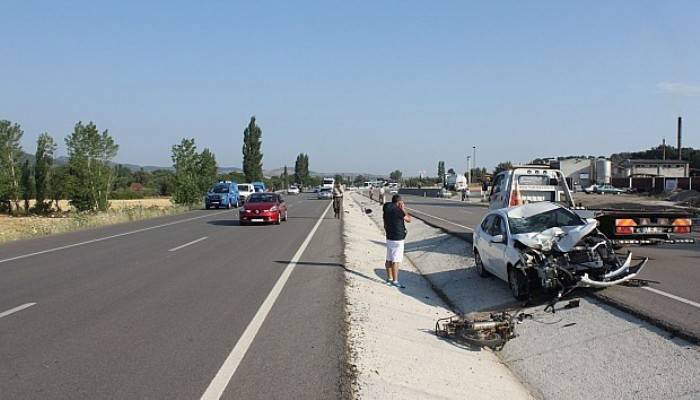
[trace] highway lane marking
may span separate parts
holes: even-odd
[[[296,265],[307,247],[331,206],[333,202],[330,202],[295,254],[291,261],[285,268],[272,289],[241,336],[217,373],[201,397],[201,400],[209,400],[220,399],[230,381],[252,343],[270,311],[285,285]]]
[[[68,245],[57,247],[36,252],[0,260],[0,264],[3,263],[26,258],[34,256],[53,252],[67,249],[84,245],[103,241],[124,236],[156,229],[204,218],[232,211],[230,210],[218,212],[204,215],[185,219],[171,222],[154,226],[143,228],[136,230],[113,235],[89,240]]]
[[[27,303],[22,305],[21,305],[0,313],[0,318],[2,318],[10,315],[28,308],[36,304],[37,303]]]
[[[184,244],[168,250],[169,252],[173,252],[181,249],[188,246],[199,242],[207,239],[209,237],[207,236],[200,238]]]
[[[692,306],[698,308],[700,308],[700,303],[695,302],[666,292],[661,290],[646,286],[641,288],[652,292],[678,301]]]
[[[425,215],[432,218],[451,224],[468,230],[473,232],[474,230],[475,229],[459,224],[455,223],[451,221],[435,216],[415,209],[407,207],[407,209],[413,212]]]

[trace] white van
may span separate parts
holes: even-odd
[[[250,194],[255,193],[255,191],[254,186],[250,183],[241,183],[243,184],[238,184],[238,186],[239,196],[242,202],[245,202]]]

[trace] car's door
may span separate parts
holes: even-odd
[[[490,226],[490,232],[489,232],[491,239],[488,244],[489,254],[490,272],[502,279],[507,281],[507,261],[505,255],[508,240],[506,227],[504,218],[500,215],[495,215],[493,222]],[[497,243],[493,239],[499,236],[503,239]]]
[[[483,265],[486,270],[491,271],[490,250],[491,250],[490,243],[491,239],[490,230],[491,225],[495,219],[495,215],[491,214],[484,219],[479,227],[478,235],[475,235],[474,239],[475,241],[474,245],[479,252]]]
[[[278,200],[280,213],[283,217],[285,215],[287,208],[287,204],[283,197],[280,195],[278,195]]]

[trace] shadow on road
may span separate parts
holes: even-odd
[[[240,226],[239,220],[235,219],[227,219],[225,220],[215,220],[207,221],[207,225],[208,224],[216,226]]]

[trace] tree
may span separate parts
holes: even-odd
[[[31,167],[28,159],[22,164],[21,171],[21,176],[20,181],[21,193],[24,204],[24,213],[28,215],[29,209],[29,202],[34,192]]]
[[[354,178],[353,183],[356,186],[362,186],[367,179],[362,175],[359,175]]]
[[[49,185],[49,189],[47,193],[53,202],[55,207],[58,212],[62,212],[60,205],[60,200],[64,199],[67,193],[71,191],[70,185],[71,185],[70,167],[67,165],[63,165],[59,166],[52,168],[50,175],[51,177],[51,184]],[[47,210],[51,208],[50,204]]]
[[[163,196],[167,196],[171,195],[173,190],[175,177],[174,173],[168,170],[156,170],[151,173],[151,178],[149,182],[150,187],[152,187],[158,195]]]
[[[109,206],[108,199],[112,186],[113,170],[109,165],[110,161],[117,155],[118,147],[106,129],[100,134],[96,126],[92,121],[85,125],[79,121],[75,126],[73,131],[65,140],[69,157],[70,173],[73,178],[72,191],[70,195],[72,205],[81,211],[106,211]]]
[[[5,120],[0,120],[0,195],[5,203],[8,204],[8,211],[12,214],[12,202],[14,202],[16,211],[19,212],[19,199],[20,185],[19,181],[20,159],[22,155],[22,149],[20,141],[24,133],[18,124],[13,124],[9,121]]]
[[[507,162],[502,162],[497,165],[494,171],[494,175],[498,174],[500,172],[508,170],[512,168],[512,163],[509,161],[505,161]]]
[[[310,185],[309,162],[309,158],[307,154],[302,153],[297,156],[295,164],[295,181],[300,184],[305,185]]]
[[[438,177],[440,181],[444,186],[445,183],[445,165],[444,161],[439,161],[438,164]]]
[[[402,172],[398,169],[390,173],[390,180],[394,182],[400,182],[402,178]]]
[[[289,185],[289,178],[288,169],[286,165],[285,165],[283,169],[283,171],[280,177],[280,179],[282,183],[284,189],[288,189]]]
[[[202,196],[211,188],[216,181],[218,168],[214,154],[209,149],[205,148],[197,157],[197,165],[198,185],[199,191]]]
[[[335,182],[338,183],[343,184],[344,182],[343,176],[339,174],[336,174],[334,177]]]
[[[50,210],[50,198],[48,203],[46,201],[50,191],[51,177],[54,153],[57,147],[52,137],[47,133],[42,133],[37,140],[37,147],[35,155],[34,177],[35,183],[36,198],[35,210],[40,213],[44,213]]]
[[[201,201],[200,190],[198,185],[199,181],[197,172],[199,155],[197,153],[194,139],[188,139],[184,138],[179,145],[172,146],[172,158],[175,170],[175,174],[173,196],[173,201],[177,204],[185,205],[192,207]]]
[[[262,163],[261,142],[262,132],[261,128],[257,125],[255,116],[252,116],[248,125],[244,131],[244,142],[242,150],[243,154],[243,171],[248,182],[261,181],[263,177],[262,168]]]

